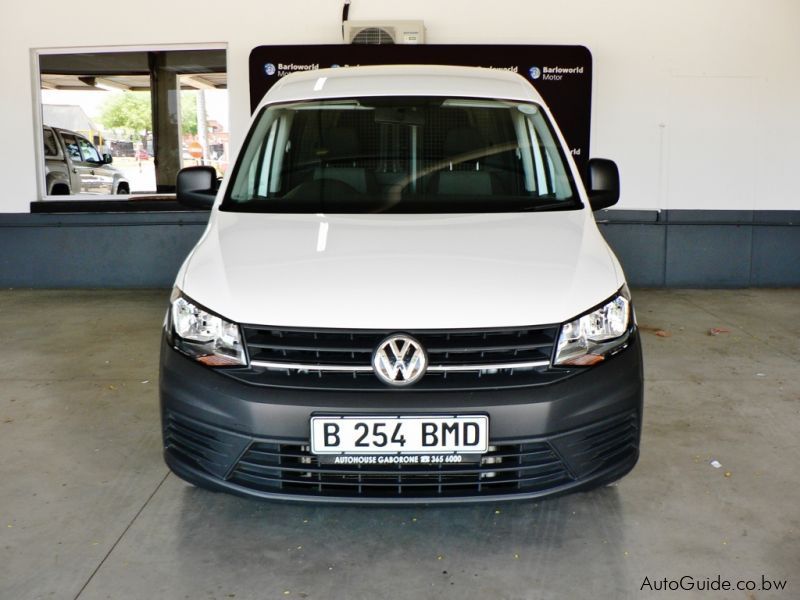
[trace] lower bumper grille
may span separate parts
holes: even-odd
[[[165,416],[165,446],[182,460],[202,469],[219,481],[259,492],[308,497],[316,496],[350,498],[432,498],[494,496],[542,492],[582,480],[595,473],[633,460],[638,452],[639,429],[637,413],[628,413],[573,431],[543,439],[525,440],[494,446],[475,464],[411,465],[403,464],[357,465],[321,464],[305,445],[280,443],[221,431],[171,413]]]
[[[227,434],[198,422],[173,413],[168,413],[164,415],[163,428],[164,446],[187,461],[218,477],[223,477],[228,473],[232,461],[247,447],[249,440],[244,437]]]
[[[230,477],[233,482],[265,491],[276,490],[307,495],[389,497],[459,496],[485,494],[494,494],[543,489],[569,481],[570,477],[562,462],[546,443],[522,444],[500,446],[483,456],[480,464],[466,465],[419,466],[399,465],[366,465],[348,466],[321,464],[308,452],[307,447],[260,443],[254,443],[239,462]]]

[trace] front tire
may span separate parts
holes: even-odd
[[[67,196],[71,194],[71,191],[69,187],[66,183],[58,182],[52,185],[50,189],[49,195],[58,196]]]

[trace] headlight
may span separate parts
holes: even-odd
[[[626,287],[622,287],[619,293],[598,309],[561,326],[554,365],[587,366],[598,363],[627,343],[631,330],[631,312],[630,297]]]
[[[222,318],[197,305],[187,298],[176,288],[172,293],[169,330],[174,348],[208,366],[223,366],[246,365],[246,360],[238,325]]]

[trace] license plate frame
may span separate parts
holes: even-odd
[[[444,414],[340,415],[311,415],[309,440],[311,452],[322,462],[341,462],[332,460],[338,457],[374,457],[375,460],[354,461],[359,464],[414,463],[476,462],[489,450],[489,417],[485,414]],[[393,459],[389,457],[418,457],[419,460]],[[407,443],[400,445],[401,435]],[[338,426],[325,429],[325,424]],[[332,434],[338,435],[338,443],[332,444],[337,441]],[[386,444],[377,445],[385,439]],[[356,446],[360,436],[361,444]]]

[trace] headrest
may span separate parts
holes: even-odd
[[[446,135],[443,148],[445,155],[449,157],[475,152],[485,147],[485,143],[481,135],[475,128],[464,127],[449,130]]]
[[[359,144],[356,132],[353,128],[341,127],[322,130],[320,144],[317,150],[317,155],[325,161],[346,159],[356,157],[359,153]]]

